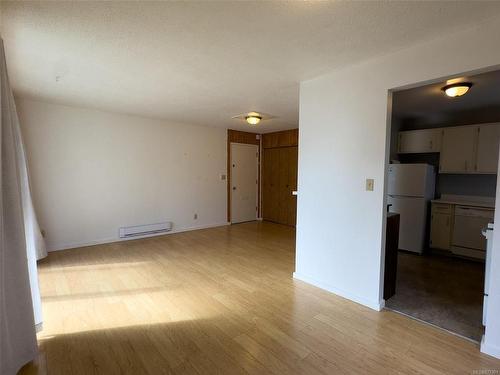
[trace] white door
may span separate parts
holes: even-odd
[[[405,250],[418,253],[422,253],[424,249],[425,229],[427,214],[427,203],[424,198],[414,198],[389,196],[387,202],[387,203],[393,205],[389,208],[389,212],[400,213],[399,249]]]
[[[231,223],[237,223],[256,220],[257,216],[258,196],[258,155],[259,149],[257,145],[253,145],[236,143],[231,143],[231,188],[230,192],[231,200]]]
[[[475,166],[475,147],[477,136],[477,126],[465,126],[461,127],[444,128],[443,135],[440,159],[440,173],[453,173],[474,172]]]

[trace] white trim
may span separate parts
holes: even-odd
[[[115,237],[96,240],[85,242],[79,242],[69,243],[58,245],[51,245],[48,250],[48,252],[58,251],[82,247],[92,246],[97,245],[118,242],[127,241],[158,236],[167,235],[189,231],[205,229],[230,225],[231,223],[225,222],[218,223],[198,226],[176,229],[166,233],[158,233],[128,238],[123,238]]]
[[[365,298],[336,288],[326,284],[318,281],[310,277],[294,272],[293,274],[293,278],[307,283],[320,288],[337,295],[355,302],[370,308],[377,311],[381,311],[385,306],[385,302],[383,299],[379,301],[372,301]]]
[[[480,349],[481,352],[497,358],[500,358],[500,347],[488,344],[485,341],[485,335],[483,335],[482,338],[481,342]]]

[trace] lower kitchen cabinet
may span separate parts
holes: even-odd
[[[439,203],[432,203],[431,214],[431,222],[430,245],[431,248],[446,250],[451,250],[453,227],[454,209],[454,205]]]

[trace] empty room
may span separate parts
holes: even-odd
[[[500,2],[494,1],[201,1],[1,1],[0,6],[1,201],[0,241],[0,374],[500,374],[500,238],[495,235],[499,164],[500,114]]]

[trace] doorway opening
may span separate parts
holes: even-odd
[[[386,193],[388,216],[386,239],[384,300],[387,308],[434,325],[477,342],[481,341],[487,316],[483,316],[483,304],[487,303],[489,251],[487,238],[493,229],[500,135],[500,70],[470,75],[455,76],[410,88],[391,90],[390,137],[389,163],[386,179]],[[470,90],[462,96],[449,97],[443,89],[447,84],[466,83]],[[391,224],[390,220],[397,220],[400,226]]]

